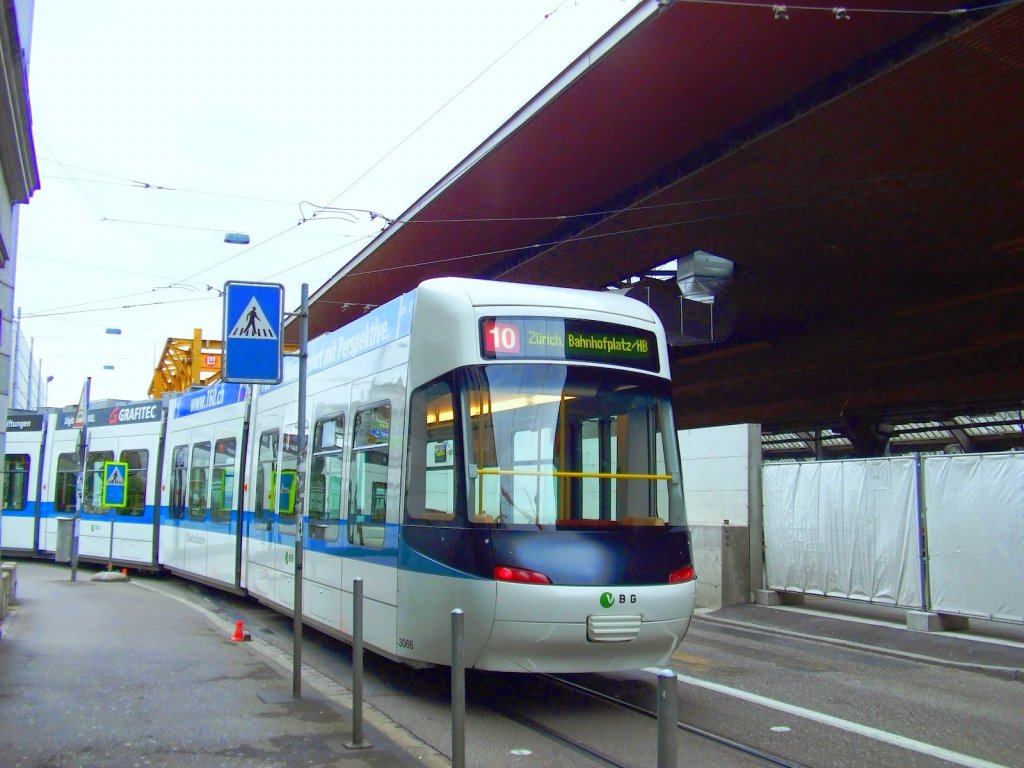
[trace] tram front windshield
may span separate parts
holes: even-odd
[[[668,382],[654,376],[596,367],[503,364],[470,369],[460,402],[468,467],[467,500],[469,521],[516,527],[551,527],[683,524],[681,476]]]

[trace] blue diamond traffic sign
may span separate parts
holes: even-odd
[[[224,356],[222,368],[222,380],[226,382],[275,384],[280,382],[282,377],[283,327],[283,285],[277,284],[255,283],[228,281],[224,288]]]

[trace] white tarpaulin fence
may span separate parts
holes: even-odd
[[[1024,453],[977,454],[925,459],[924,478],[931,609],[942,613],[957,613],[1024,623]]]
[[[766,578],[769,589],[849,598],[905,607],[1024,622],[1024,454],[1018,453],[925,457],[920,466],[916,457],[768,465],[762,471]],[[927,573],[922,568],[922,544],[929,553]],[[922,536],[922,520],[926,521],[927,537]]]

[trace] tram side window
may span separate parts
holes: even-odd
[[[54,506],[56,512],[74,512],[76,508],[76,488],[78,476],[81,470],[80,459],[80,454],[70,453],[65,453],[58,456],[56,480],[54,490]]]
[[[235,466],[236,444],[235,437],[218,439],[214,450],[211,505],[211,515],[213,522],[222,523],[230,522],[234,505],[235,485]]]
[[[353,450],[350,481],[350,505],[348,527],[348,542],[381,549],[384,545],[385,535],[387,478],[391,419],[391,405],[387,403],[364,409],[356,413],[353,425]]]
[[[276,469],[279,435],[279,430],[270,430],[261,434],[259,443],[255,489],[254,510],[255,525],[264,530],[268,529],[273,519],[274,511],[272,480],[276,475]]]
[[[280,470],[272,482],[279,518],[283,525],[294,525],[295,519],[295,504],[298,482],[298,468],[299,440],[296,426],[290,428],[294,431],[285,431],[282,442]]]
[[[6,454],[4,461],[4,491],[3,508],[7,510],[24,510],[27,505],[28,481],[30,458],[27,454]]]
[[[673,480],[679,469],[667,466],[666,447],[675,439],[667,397],[652,391],[647,379],[602,371],[559,367],[502,365],[483,368],[484,376],[470,382],[467,413],[471,414],[470,445],[466,450],[472,484],[467,495],[470,504],[507,525],[568,525],[580,520],[629,525],[661,525],[682,516],[681,486]]]
[[[659,400],[648,393],[624,388],[601,395],[590,404],[581,397],[571,402],[567,421],[576,426],[571,430],[566,453],[572,467],[578,467],[585,477],[568,483],[574,518],[613,520],[630,525],[661,525],[670,519],[670,485],[664,478],[672,473],[666,464],[664,445],[666,440],[672,439],[673,431],[662,431],[663,423],[668,417]]]
[[[419,389],[412,395],[410,408],[409,465],[408,491],[406,495],[407,512],[411,519],[450,521],[455,517],[456,486],[455,457],[456,436],[452,389],[447,381],[435,381]],[[476,522],[493,522],[493,518],[477,516],[475,507],[471,512],[471,518]]]
[[[193,445],[189,479],[188,514],[190,520],[204,521],[206,517],[206,503],[209,480],[210,456],[210,442],[202,442]]]
[[[128,464],[128,469],[126,481],[126,507],[116,509],[118,516],[142,516],[145,510],[148,463],[148,450],[122,450],[120,456],[120,461]]]
[[[666,473],[664,446],[665,434],[661,428],[664,419],[660,411],[660,404],[646,396],[623,394],[621,412],[615,419],[616,449],[613,458],[613,471],[620,473],[658,476]],[[653,479],[618,483],[614,501],[615,519],[632,524],[643,521],[649,524],[666,522],[670,517],[668,486],[666,482]]]
[[[104,463],[115,460],[113,451],[90,451],[87,456],[85,478],[84,513],[100,515],[109,513],[109,508],[102,506],[103,497]]]
[[[170,478],[169,499],[169,518],[174,519],[183,519],[185,514],[187,493],[186,470],[187,446],[181,445],[173,448]]]
[[[338,415],[318,420],[314,428],[313,445],[308,502],[311,537],[324,540],[337,541],[342,502],[344,427],[344,415]]]
[[[472,462],[477,468],[477,478],[472,489],[470,502],[478,513],[506,525],[538,525],[553,524],[558,520],[560,480],[554,473],[561,468],[555,463],[556,447],[561,445],[563,437],[559,430],[566,370],[558,367],[493,366],[487,370],[487,380],[478,382],[469,392],[469,411],[472,415]]]

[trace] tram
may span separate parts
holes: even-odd
[[[81,442],[82,430],[74,427],[74,411],[52,414],[52,428],[47,439],[41,490],[40,531],[40,551],[56,553],[58,517],[75,515],[78,485],[82,482],[83,498],[80,508],[78,556],[86,561],[117,562],[123,566],[151,569],[157,566],[156,511],[159,505],[159,470],[162,459],[164,409],[161,400],[151,400],[90,408],[86,428],[87,443],[84,470],[82,465]],[[124,462],[127,466],[124,507],[104,506],[102,496],[104,464],[108,462]]]
[[[303,442],[299,440],[297,361],[289,357],[280,385],[221,384],[169,399],[163,411],[158,512],[154,512],[156,565],[189,578],[252,597],[284,613],[294,611],[296,536],[302,546],[302,610],[304,622],[341,639],[351,639],[353,582],[363,580],[365,647],[414,667],[451,663],[451,610],[463,610],[465,666],[496,671],[569,672],[625,670],[666,663],[687,630],[694,606],[695,583],[671,400],[666,341],[659,320],[646,304],[614,294],[456,278],[436,278],[309,344]]]
[[[165,490],[159,514],[159,561],[161,566],[176,573],[235,592],[242,592],[242,537],[239,479],[245,456],[250,388],[244,385],[219,383],[212,387],[185,393],[168,401],[166,431],[166,459],[163,463],[161,488]]]
[[[32,554],[40,549],[41,490],[43,461],[48,430],[52,430],[53,414],[24,411],[11,409],[7,415],[2,506],[0,513],[0,550],[10,554]]]

